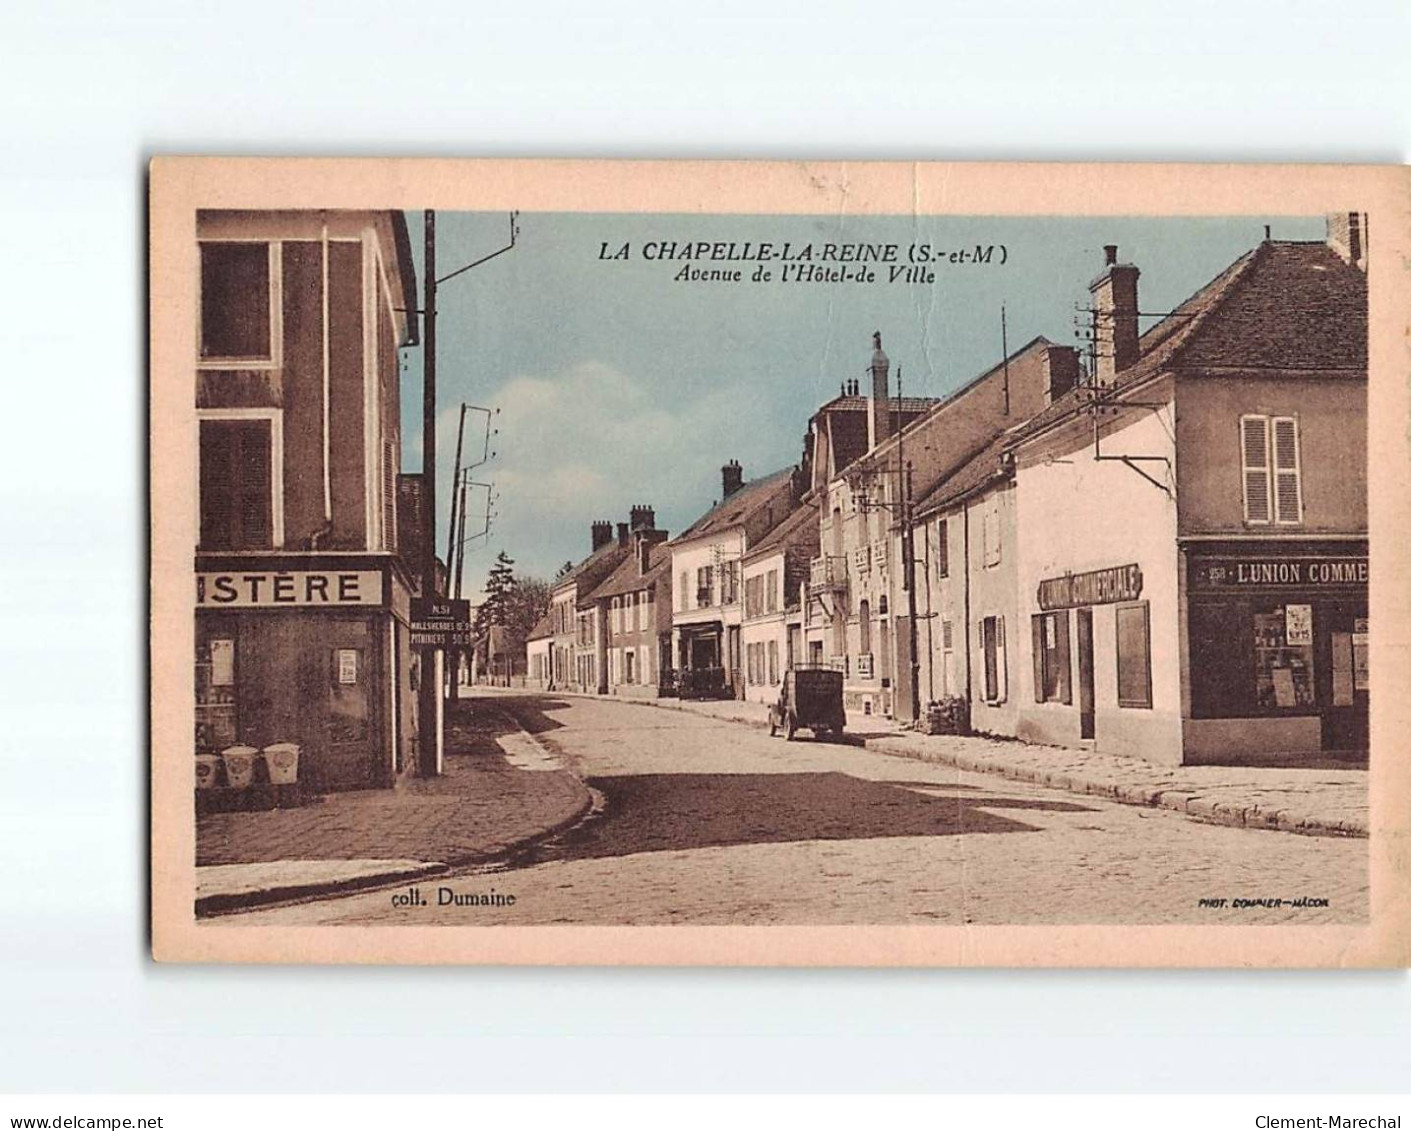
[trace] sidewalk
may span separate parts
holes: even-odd
[[[471,711],[469,702],[447,705],[445,773],[434,779],[408,778],[389,789],[327,794],[300,808],[201,815],[197,823],[197,915],[205,915],[286,900],[355,890],[440,874],[452,868],[489,861],[525,843],[550,835],[576,822],[591,807],[590,793],[580,780],[500,710]]]
[[[1307,769],[1224,766],[1163,766],[1134,758],[985,737],[929,736],[906,730],[887,718],[848,713],[847,739],[872,751],[953,766],[962,770],[998,774],[1006,778],[1105,798],[1127,804],[1173,810],[1210,823],[1312,835],[1369,836],[1369,798],[1367,770],[1334,768]],[[614,697],[619,701],[699,714],[763,728],[769,724],[764,704],[736,701],[691,701]]]

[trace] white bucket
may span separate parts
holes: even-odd
[[[249,788],[253,780],[254,760],[259,751],[251,746],[236,745],[225,749],[222,754],[228,784],[233,788],[244,789]]]
[[[270,782],[274,785],[291,785],[296,783],[300,748],[297,744],[290,742],[279,742],[265,747],[263,752]]]
[[[196,768],[196,789],[209,789],[217,786],[219,775],[219,769],[222,763],[221,757],[217,755],[199,754],[195,756]]]

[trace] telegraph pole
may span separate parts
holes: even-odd
[[[466,403],[461,402],[450,510],[450,526],[446,564],[448,572],[447,585],[449,597],[455,569],[458,534],[462,539],[464,535],[457,525],[457,502],[461,504],[459,508],[463,519],[463,487],[461,483],[461,464]],[[458,690],[461,656],[460,649],[454,648],[447,651],[451,669],[449,696],[454,703],[459,700]]]
[[[422,598],[429,600],[436,596],[436,549],[435,530],[436,504],[436,303],[435,212],[428,208],[424,213],[425,250],[424,265],[425,272],[423,386],[423,457],[422,480]],[[419,769],[422,776],[435,776],[438,772],[440,682],[436,674],[436,650],[428,648],[422,651],[419,693]]]
[[[909,674],[912,722],[920,718],[919,700],[919,670],[917,618],[915,553],[913,529],[912,465],[908,461],[903,467],[903,578],[908,600]]]

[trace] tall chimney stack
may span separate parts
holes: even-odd
[[[646,505],[634,505],[630,511],[630,524],[633,531],[654,529],[655,523],[654,508]]]
[[[610,521],[601,520],[591,523],[591,543],[592,551],[596,552],[612,540],[612,525]]]
[[[1106,245],[1104,271],[1089,286],[1095,311],[1096,355],[1096,377],[1099,383],[1109,383],[1119,374],[1136,362],[1139,356],[1138,301],[1138,267],[1117,262],[1117,245]]]
[[[737,460],[732,459],[722,467],[722,501],[732,495],[743,486],[743,468]]]
[[[1046,388],[1046,404],[1051,404],[1063,396],[1077,384],[1079,367],[1077,351],[1073,347],[1065,346],[1048,346],[1045,352],[1044,361]]]
[[[892,433],[892,411],[889,394],[889,360],[882,348],[880,330],[873,334],[874,349],[870,363],[871,387],[869,406],[869,450],[874,448]]]
[[[1367,240],[1366,213],[1350,212],[1327,215],[1327,243],[1344,261],[1366,271]]]
[[[623,521],[616,524],[617,532],[617,540],[619,547],[624,548],[628,547],[630,539],[630,530],[628,522]]]

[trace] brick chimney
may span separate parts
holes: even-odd
[[[889,395],[889,360],[882,348],[880,330],[873,335],[874,349],[870,363],[871,387],[869,402],[869,450],[874,448],[892,433],[892,411]]]
[[[628,522],[619,522],[616,524],[617,534],[617,542],[620,547],[625,548],[629,545],[630,537],[630,530]]]
[[[599,520],[592,523],[591,528],[591,541],[592,551],[596,552],[612,540],[612,523],[604,520]]]
[[[634,551],[640,576],[644,576],[651,568],[652,560],[652,547],[665,542],[668,537],[668,532],[650,527],[637,530],[633,533],[634,545]]]
[[[655,529],[655,521],[654,510],[651,506],[635,505],[630,509],[630,524],[632,531]]]
[[[1138,337],[1138,267],[1117,262],[1117,245],[1106,245],[1104,271],[1089,286],[1095,311],[1096,347],[1096,378],[1099,383],[1110,383],[1114,377],[1135,363],[1139,356]]]
[[[1077,384],[1079,371],[1078,354],[1074,348],[1066,346],[1050,346],[1045,350],[1044,363],[1045,404],[1050,404],[1059,399]]]
[[[732,495],[743,486],[743,468],[737,460],[732,459],[722,467],[722,501]]]
[[[1346,262],[1357,267],[1365,272],[1367,251],[1367,214],[1356,212],[1331,214],[1326,217],[1328,246]]]

